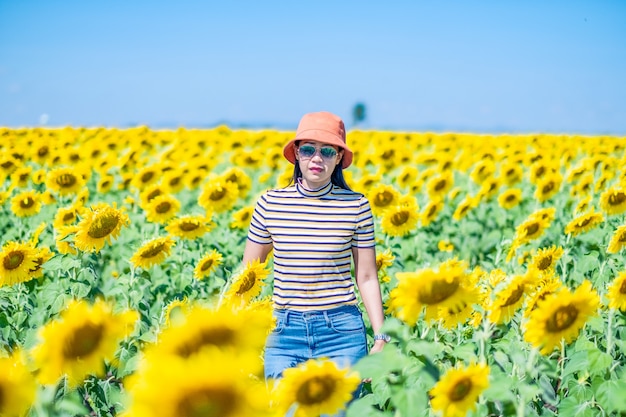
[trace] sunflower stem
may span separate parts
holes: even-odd
[[[613,346],[613,334],[612,325],[615,312],[615,309],[609,307],[607,322],[606,346],[606,353],[612,356]]]

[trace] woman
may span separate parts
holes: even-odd
[[[341,171],[352,163],[353,154],[346,144],[345,128],[341,118],[327,112],[306,113],[300,121],[295,138],[286,144],[283,153],[287,160],[294,164],[293,184],[285,188],[267,191],[258,200],[253,214],[243,257],[244,264],[258,259],[264,262],[270,251],[274,249],[274,287],[273,300],[276,328],[267,339],[265,353],[265,375],[267,379],[280,378],[283,370],[313,358],[329,358],[341,366],[348,367],[367,354],[366,331],[356,297],[350,268],[354,261],[355,280],[375,335],[375,342],[370,352],[380,351],[389,340],[388,336],[379,334],[384,319],[380,288],[377,275],[373,218],[368,200],[364,196],[349,189]]]

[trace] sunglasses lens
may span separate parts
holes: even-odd
[[[337,151],[333,148],[327,147],[323,147],[320,151],[321,157],[329,159],[334,157],[337,155]]]
[[[310,158],[315,154],[316,150],[317,149],[313,146],[308,145],[304,145],[299,147],[299,152],[302,157],[306,158]]]

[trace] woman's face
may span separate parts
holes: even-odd
[[[315,141],[306,140],[299,143],[296,149],[296,156],[302,175],[302,181],[304,186],[309,189],[317,189],[327,184],[337,164],[341,162],[343,151],[334,146]]]

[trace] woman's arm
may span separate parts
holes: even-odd
[[[244,251],[243,258],[243,264],[244,266],[253,261],[258,259],[261,263],[265,262],[270,251],[272,250],[273,246],[271,243],[267,244],[260,244],[247,239]]]
[[[379,333],[384,321],[384,317],[381,292],[378,277],[376,263],[376,255],[374,247],[366,248],[358,248],[352,248],[355,270],[356,282],[373,330],[375,334]],[[371,350],[371,354],[382,350],[386,342],[383,340],[376,340]]]

